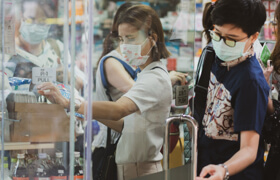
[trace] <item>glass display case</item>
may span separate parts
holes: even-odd
[[[107,128],[99,122],[106,124],[102,119],[93,117],[99,109],[110,114],[110,110],[106,104],[101,108],[92,102],[101,101],[106,94],[100,94],[100,59],[104,54],[104,50],[114,45],[115,49],[126,41],[120,32],[111,44],[105,43],[109,36],[116,33],[112,28],[114,21],[119,22],[117,32],[121,25],[119,17],[126,17],[122,14],[116,16],[118,8],[130,1],[74,0],[1,0],[1,46],[0,54],[1,62],[1,122],[1,169],[0,178],[5,180],[12,179],[19,180],[36,179],[84,179],[88,180],[93,179],[92,167],[101,164],[92,157],[95,150],[106,145]],[[189,74],[185,77],[188,82],[184,87],[177,82],[173,83],[173,93],[177,98],[172,99],[170,111],[160,126],[160,142],[157,147],[163,146],[164,133],[171,134],[165,128],[165,119],[170,116],[189,113],[188,98],[192,96],[194,68],[201,48],[201,34],[202,2],[193,0],[154,0],[133,2],[137,5],[141,4],[151,7],[158,16],[162,26],[163,42],[170,55],[160,59],[164,71],[175,71]],[[142,179],[179,179],[187,177],[194,178],[193,168],[195,156],[191,150],[197,151],[191,142],[195,126],[190,119],[186,125],[181,119],[186,117],[178,116],[175,123],[178,128],[174,149],[169,155],[169,165],[164,167],[163,171],[137,178]],[[123,82],[113,78],[108,80],[109,87],[123,95],[130,90],[121,83],[118,87],[114,87],[114,81]],[[157,151],[157,161],[162,165],[163,149],[161,153]],[[150,40],[153,34],[147,31],[149,42],[156,42],[157,38]],[[168,96],[168,92],[160,91],[162,97]],[[131,66],[135,74],[138,66]],[[138,128],[130,124],[127,129]],[[120,139],[121,143],[125,145],[125,139]],[[116,101],[120,96],[111,97]],[[151,122],[152,131],[156,130]],[[156,43],[156,48],[163,46]],[[60,99],[53,94],[59,94]],[[108,79],[108,70],[105,75]],[[68,104],[63,104],[61,99]],[[124,116],[124,122],[128,122]],[[121,162],[119,158],[116,163]],[[142,45],[146,44],[146,39]],[[124,57],[119,54],[120,58]]]

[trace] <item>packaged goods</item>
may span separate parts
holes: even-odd
[[[83,168],[80,163],[80,152],[74,152],[75,159],[74,170],[74,180],[83,180]]]
[[[51,180],[67,180],[67,174],[66,169],[63,164],[62,161],[63,153],[61,152],[57,152],[56,155],[56,159],[51,171]]]
[[[45,153],[39,153],[39,160],[37,164],[36,165],[36,173],[34,179],[35,180],[51,180],[50,175],[50,168],[47,163],[47,154]]]
[[[29,180],[29,175],[28,177],[26,165],[24,160],[25,156],[24,154],[18,154],[17,157],[18,158],[14,173],[13,174],[13,180]]]

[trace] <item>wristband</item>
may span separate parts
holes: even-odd
[[[219,164],[219,166],[223,167],[225,170],[225,174],[223,180],[228,180],[230,175],[229,174],[228,168],[227,165],[223,164]]]

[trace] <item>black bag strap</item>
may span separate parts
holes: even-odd
[[[107,130],[107,138],[106,147],[110,147],[109,146],[111,143],[111,128],[108,127]]]
[[[199,60],[197,69],[196,74],[196,80],[195,91],[196,93],[200,93],[202,91],[207,93],[209,82],[210,77],[210,73],[212,66],[213,63],[215,59],[215,52],[214,52],[212,44],[209,44],[204,48]],[[200,71],[202,71],[201,74],[200,76]]]
[[[212,44],[210,43],[204,48],[199,60],[197,69],[196,74],[196,82],[194,90],[196,95],[195,94],[195,98],[196,104],[198,104],[202,106],[202,107],[205,106],[206,102],[207,95],[209,82],[210,78],[210,73],[212,66],[213,63],[215,59],[215,53],[213,49]]]
[[[199,127],[202,127],[202,119],[203,119],[206,106],[207,95],[211,69],[214,62],[216,56],[211,43],[209,43],[203,50],[198,63],[196,74],[196,79],[194,88],[195,96],[190,100],[194,103],[193,116],[197,121],[199,125]],[[199,128],[199,136],[203,133],[202,130],[204,128]]]

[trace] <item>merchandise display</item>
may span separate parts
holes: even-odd
[[[162,34],[158,35],[151,30],[153,25],[152,19],[143,19],[144,24],[139,25],[139,33],[122,37],[117,26],[113,24],[118,18],[115,17],[118,8],[129,1],[117,1],[101,0],[97,1],[77,0],[4,0],[0,5],[0,17],[4,16],[4,23],[1,17],[0,41],[0,60],[3,66],[0,71],[0,101],[2,105],[0,115],[0,130],[1,134],[0,145],[0,152],[3,158],[0,164],[4,171],[0,175],[0,180],[92,180],[92,151],[105,147],[107,135],[103,137],[104,129],[110,125],[102,124],[94,115],[95,108],[91,101],[102,101],[100,97],[109,97],[112,91],[114,101],[123,96],[135,103],[135,99],[140,101],[145,97],[152,101],[154,97],[144,96],[140,90],[141,95],[133,100],[128,91],[131,87],[124,86],[130,80],[129,75],[133,72],[133,82],[143,75],[152,75],[145,70],[141,72],[139,66],[143,66],[152,58],[151,54],[159,54],[159,37],[163,36],[163,43],[171,55],[160,59],[162,66],[168,71],[162,73],[178,72],[184,74],[184,87],[180,80],[173,84],[173,99],[168,116],[183,114],[192,115],[195,104],[189,100],[208,88],[196,85],[197,77],[201,76],[203,64],[198,63],[200,58],[205,58],[206,34],[210,32],[215,48],[215,55],[227,62],[237,59],[244,53],[245,42],[238,42],[218,33],[213,28],[206,32],[204,25],[204,11],[206,3],[210,3],[213,9],[217,0],[184,0],[180,1],[164,0],[137,1],[134,5],[144,4],[150,6],[158,17],[162,27]],[[128,115],[116,123],[125,122],[129,127],[123,126],[121,140],[116,142],[111,139],[111,143],[122,144],[118,151],[119,155],[114,154],[119,163],[125,160],[129,165],[142,158],[141,149],[145,149],[148,158],[155,156],[152,148],[164,146],[161,142],[155,145],[154,140],[144,137],[138,132],[142,127],[136,125],[134,115]],[[260,0],[265,6],[267,17],[265,23],[258,34],[258,40],[253,49],[262,68],[266,68],[277,39],[276,29],[278,25],[275,18],[275,12],[280,0]],[[181,173],[196,177],[189,165],[193,165],[194,159],[192,152],[195,148],[191,146],[192,133],[191,126],[179,122],[169,134],[175,137],[170,145],[170,152],[176,152],[176,162],[177,166],[189,166]],[[51,87],[42,93],[40,86],[47,82],[53,83],[65,100],[56,99],[51,96],[54,91]],[[144,124],[149,123],[149,127],[144,131],[149,132],[158,125],[156,120],[163,114],[148,116]],[[115,49],[109,53],[117,53],[121,59],[117,61],[111,56],[104,62],[101,57],[104,49]],[[128,66],[132,69],[123,68],[128,74],[108,69],[108,62],[119,68]],[[167,89],[155,88],[148,91],[167,97]],[[102,65],[102,80],[105,79],[105,85],[99,83],[98,69],[100,60]],[[223,164],[219,166],[226,169],[225,178],[231,178],[227,165]],[[270,145],[265,143],[264,161],[268,155]],[[159,163],[165,156],[161,149],[156,159]],[[99,87],[106,88],[106,92],[97,96]],[[139,120],[143,120],[142,113],[143,108],[136,113]],[[165,128],[156,131],[156,137],[164,134]],[[138,155],[136,160],[129,153],[130,148]],[[174,173],[170,179],[177,179],[180,173]],[[134,136],[142,141],[136,144],[132,139]],[[122,77],[124,83],[112,86],[114,82],[119,82]],[[115,73],[113,79],[107,79],[110,72]],[[103,148],[97,156],[103,157]],[[200,113],[201,120],[206,113]],[[151,106],[146,102],[144,108]],[[125,153],[119,153],[123,147]],[[126,130],[132,135],[125,135]],[[145,32],[141,31],[149,26]],[[110,127],[114,132],[118,130]],[[160,103],[158,109],[162,108]]]

